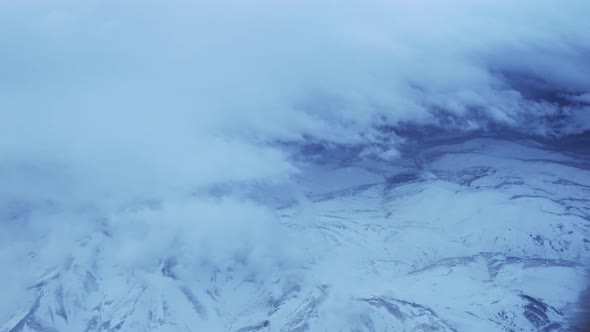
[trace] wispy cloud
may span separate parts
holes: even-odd
[[[5,1],[0,4],[0,167],[2,210],[20,217],[18,223],[5,222],[2,227],[11,234],[24,233],[44,241],[19,244],[3,234],[1,262],[5,265],[15,265],[7,251],[16,250],[25,255],[32,246],[59,260],[76,243],[54,239],[81,235],[101,228],[103,218],[117,231],[114,248],[129,253],[119,258],[124,263],[164,258],[177,244],[196,258],[222,262],[237,253],[265,251],[271,236],[273,210],[230,190],[226,199],[200,194],[217,185],[269,185],[288,182],[296,169],[288,153],[274,143],[317,140],[338,144],[370,144],[361,154],[397,158],[396,147],[404,138],[382,128],[396,129],[399,125],[434,126],[450,131],[489,130],[500,127],[540,135],[575,133],[590,128],[586,103],[590,89],[590,47],[589,1],[355,1],[177,1]]]

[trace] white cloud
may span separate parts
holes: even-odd
[[[399,156],[395,148],[403,139],[375,128],[394,128],[400,123],[437,126],[453,130],[489,129],[498,125],[548,136],[553,131],[546,117],[562,113],[572,114],[573,124],[563,126],[569,133],[587,129],[587,109],[573,105],[566,109],[538,93],[579,95],[575,100],[584,101],[590,89],[589,60],[590,3],[586,1],[428,1],[263,1],[53,1],[0,2],[0,166],[1,193],[3,202],[23,202],[37,213],[25,223],[2,226],[12,232],[18,229],[54,234],[45,242],[21,248],[22,254],[33,247],[58,260],[76,244],[74,240],[61,243],[52,239],[70,236],[71,225],[82,225],[74,234],[81,235],[100,228],[96,218],[107,218],[117,233],[113,251],[121,250],[120,262],[130,265],[139,259],[156,260],[175,245],[189,246],[190,259],[213,259],[221,265],[237,252],[250,252],[261,257],[274,250],[270,242],[274,218],[270,210],[230,190],[225,201],[191,194],[222,183],[231,186],[266,185],[288,182],[297,169],[276,142],[301,142],[306,138],[340,144],[371,143],[373,147],[363,151],[388,159]],[[53,219],[51,211],[37,206],[53,205],[67,217]],[[164,205],[164,210],[151,211],[145,204],[149,200]],[[7,239],[0,246],[2,252],[15,243]],[[120,212],[136,203],[138,212]],[[4,254],[5,264],[14,265]]]

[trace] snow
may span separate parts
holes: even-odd
[[[584,287],[584,263],[588,258],[588,171],[566,163],[573,158],[528,142],[519,143],[488,139],[475,139],[459,144],[425,146],[413,154],[387,163],[371,159],[305,163],[297,176],[297,185],[289,187],[302,193],[292,204],[276,207],[274,230],[258,236],[259,242],[247,242],[241,257],[230,251],[219,253],[225,241],[240,241],[240,235],[252,240],[258,237],[239,230],[215,240],[205,250],[217,251],[212,261],[190,261],[191,254],[181,250],[198,250],[201,246],[153,249],[173,255],[155,265],[149,260],[134,269],[132,249],[118,253],[108,249],[113,237],[122,236],[132,224],[116,229],[126,219],[173,218],[202,213],[203,206],[187,212],[174,207],[159,209],[144,207],[118,214],[116,223],[106,223],[107,229],[81,238],[66,265],[52,264],[34,259],[35,253],[22,261],[24,280],[38,279],[19,293],[11,309],[2,313],[1,331],[345,331],[416,331],[435,329],[442,331],[494,331],[517,328],[522,331],[565,328],[565,317]],[[245,203],[243,210],[263,221],[252,229],[258,230],[270,227],[267,213]],[[210,231],[205,227],[185,236],[203,242]],[[268,237],[278,239],[279,247],[264,248]],[[162,236],[177,237],[175,229],[162,229]],[[539,162],[540,157],[552,162]]]

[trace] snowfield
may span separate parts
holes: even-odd
[[[218,237],[224,246],[236,245],[236,250],[210,260],[187,256],[185,242],[173,240],[169,246],[153,248],[155,260],[143,263],[141,268],[131,268],[129,262],[138,259],[131,254],[111,250],[121,223],[133,223],[148,219],[160,226],[163,237],[175,217],[167,203],[142,202],[96,221],[96,228],[78,238],[65,263],[51,264],[32,244],[27,250],[15,248],[15,268],[28,285],[25,291],[10,297],[10,305],[0,310],[0,332],[48,331],[357,331],[564,331],[585,283],[585,264],[589,258],[590,229],[590,156],[556,149],[526,139],[454,138],[428,141],[409,147],[398,160],[387,162],[358,157],[358,153],[342,147],[319,148],[298,157],[300,169],[293,184],[244,188],[244,218],[270,218],[270,222],[255,227],[255,237],[245,228]],[[3,223],[25,222],[38,209],[59,211],[59,206],[22,205],[4,206]],[[254,209],[248,210],[248,199],[267,206],[271,217]],[[135,240],[149,245],[151,235],[141,235],[142,227],[136,227]],[[77,211],[79,218],[87,218],[90,211]],[[214,243],[197,250],[218,250]],[[218,190],[218,200],[224,201],[224,190]]]

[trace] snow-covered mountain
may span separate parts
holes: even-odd
[[[258,188],[244,195],[272,209],[278,225],[272,231],[250,238],[273,244],[269,249],[251,241],[219,262],[193,260],[172,248],[157,248],[158,261],[149,262],[140,269],[129,268],[126,260],[115,257],[126,254],[109,249],[117,236],[117,223],[134,221],[169,208],[164,205],[143,203],[118,212],[113,221],[101,220],[93,231],[80,237],[64,263],[48,264],[34,247],[18,260],[23,278],[32,277],[26,291],[10,297],[10,306],[2,308],[0,332],[32,331],[322,331],[565,331],[585,282],[585,268],[590,248],[590,155],[577,152],[570,152],[526,139],[462,138],[432,139],[409,147],[401,159],[387,162],[358,157],[358,153],[347,148],[317,146],[298,156],[301,168],[296,185]],[[2,223],[24,222],[38,209],[60,209],[52,206],[28,206],[22,204],[4,212]],[[231,234],[221,241],[238,241],[249,234]],[[160,223],[164,233],[168,223]]]
[[[566,331],[590,312],[589,263],[590,227],[590,0],[345,0],[44,0],[0,1],[0,332],[271,331]],[[578,303],[587,303],[581,314]]]

